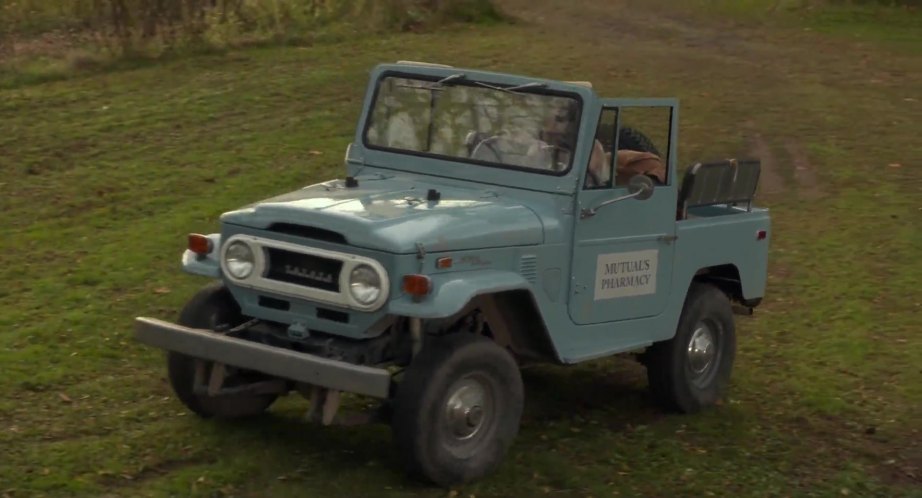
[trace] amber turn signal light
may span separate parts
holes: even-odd
[[[204,256],[211,253],[213,249],[213,241],[204,235],[192,233],[188,235],[188,249],[197,255]]]
[[[405,275],[403,278],[403,289],[405,293],[414,296],[419,297],[427,295],[431,290],[431,281],[428,276],[415,274],[413,275]]]

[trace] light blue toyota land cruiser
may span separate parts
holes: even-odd
[[[625,352],[640,352],[654,399],[669,411],[694,412],[717,402],[728,387],[736,346],[733,311],[750,312],[762,299],[766,283],[770,214],[751,205],[759,174],[759,162],[730,160],[693,164],[680,179],[676,169],[678,105],[673,99],[601,99],[587,82],[563,82],[403,61],[373,69],[354,140],[345,152],[346,177],[313,185],[222,214],[220,234],[192,234],[181,262],[185,271],[214,279],[187,302],[176,323],[141,317],[135,322],[137,340],[168,351],[168,377],[178,399],[202,417],[240,417],[264,412],[278,396],[299,391],[311,400],[311,417],[328,424],[335,419],[342,391],[377,397],[409,470],[442,486],[479,478],[497,467],[518,432],[525,394],[518,366],[526,362],[573,364]]]

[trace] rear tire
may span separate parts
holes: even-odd
[[[452,335],[430,338],[406,370],[394,400],[392,426],[395,442],[411,473],[442,486],[450,486],[479,478],[497,469],[518,431],[524,402],[524,390],[518,366],[510,354],[487,338],[467,333],[457,333]]]
[[[693,283],[687,295],[676,333],[672,339],[654,344],[644,355],[650,387],[655,400],[666,409],[686,413],[693,413],[717,403],[726,393],[734,361],[736,344],[735,327],[730,302],[726,295],[712,284]]]
[[[194,413],[204,418],[213,417],[227,419],[246,417],[263,413],[275,400],[277,395],[254,395],[242,394],[218,396],[209,396],[194,392],[196,361],[205,361],[205,380],[210,373],[213,363],[173,352],[168,352],[167,360],[168,376],[171,387],[181,402]],[[219,326],[226,325],[233,326],[241,324],[244,320],[239,307],[222,282],[215,282],[206,286],[193,296],[180,313],[178,324],[188,327],[214,330]],[[260,377],[252,372],[235,371],[228,367],[230,371],[226,382],[257,380],[245,377]]]

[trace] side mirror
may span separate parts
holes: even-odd
[[[597,206],[593,208],[585,208],[581,210],[580,215],[581,219],[592,217],[603,207],[614,203],[633,198],[640,200],[645,200],[651,197],[654,192],[654,185],[651,178],[642,174],[637,174],[629,180],[628,188],[629,194],[602,202]]]
[[[629,193],[637,200],[645,200],[651,197],[654,191],[654,185],[651,178],[643,174],[636,174],[629,180],[628,189]]]

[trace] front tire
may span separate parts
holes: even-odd
[[[229,419],[253,416],[264,412],[276,399],[277,395],[265,394],[261,395],[243,394],[212,396],[196,393],[194,389],[195,382],[196,362],[204,362],[205,380],[210,373],[213,363],[174,352],[168,352],[167,361],[169,382],[174,392],[181,402],[194,413],[204,418],[215,418]],[[244,320],[239,307],[227,289],[221,282],[215,282],[204,287],[188,302],[181,312],[178,323],[188,327],[214,330],[220,326],[233,326],[241,324]],[[258,380],[259,374],[232,370],[227,379],[228,383]],[[257,377],[252,380],[246,377]]]
[[[442,486],[450,486],[479,478],[497,469],[518,431],[524,402],[524,390],[518,366],[509,353],[485,337],[464,333],[430,338],[407,369],[398,387],[394,401],[392,425],[395,441],[411,473]]]
[[[675,336],[669,340],[654,344],[645,354],[649,384],[655,400],[666,409],[685,413],[693,413],[717,403],[726,393],[735,356],[736,343],[735,328],[730,302],[725,294],[716,287],[708,284],[693,283],[686,299]]]

